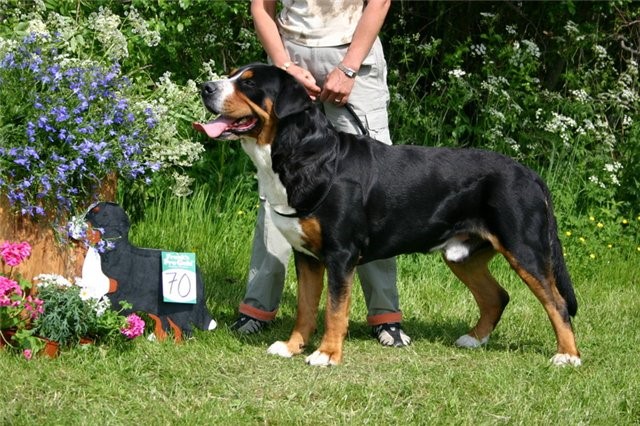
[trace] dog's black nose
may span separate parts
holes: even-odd
[[[205,95],[210,95],[216,92],[217,90],[217,85],[213,82],[206,82],[201,85],[201,93]]]

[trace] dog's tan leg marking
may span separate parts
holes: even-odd
[[[480,317],[477,323],[465,336],[461,336],[456,343],[458,346],[469,347],[476,347],[487,342],[489,336],[499,321],[509,299],[508,293],[499,285],[488,269],[488,263],[495,256],[496,251],[492,249],[485,249],[474,254],[462,263],[449,262],[445,256],[445,261],[456,276],[469,288],[475,299],[480,311]]]
[[[572,327],[571,322],[563,317],[562,313],[567,311],[565,299],[559,293],[552,273],[548,271],[546,279],[546,285],[540,281],[519,265],[513,255],[508,252],[503,253],[513,268],[528,286],[537,298],[542,304],[550,320],[556,336],[557,342],[557,353],[550,361],[557,365],[570,365],[577,366],[581,365],[580,355],[576,345],[575,336]]]
[[[295,258],[297,277],[298,281],[297,290],[298,301],[296,322],[293,330],[287,342],[276,342],[270,346],[267,353],[278,355],[284,357],[289,357],[302,353],[311,336],[315,330],[319,303],[323,287],[324,267],[320,262],[308,256],[299,254]]]
[[[343,293],[337,297],[333,296],[329,290],[327,293],[327,299],[325,321],[325,331],[320,345],[318,349],[306,359],[307,364],[318,366],[327,366],[340,364],[342,360],[343,348],[344,340],[346,336],[348,328],[349,312],[352,286],[355,268],[345,277],[345,281],[343,285]]]

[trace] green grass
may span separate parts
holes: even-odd
[[[131,239],[139,246],[195,251],[206,282],[207,303],[220,328],[213,332],[200,332],[184,343],[138,341],[124,352],[97,346],[63,352],[58,359],[37,358],[29,362],[5,352],[0,353],[0,424],[329,424],[568,424],[623,425],[640,423],[640,371],[636,349],[640,343],[640,291],[637,252],[625,257],[602,255],[589,263],[570,256],[569,263],[580,305],[574,324],[584,364],[581,368],[556,368],[547,363],[556,348],[552,329],[540,304],[500,258],[493,262],[494,273],[511,295],[511,302],[486,349],[460,350],[451,344],[476,318],[476,306],[466,288],[453,277],[438,256],[402,256],[399,262],[399,283],[405,328],[415,342],[406,349],[383,348],[371,338],[361,291],[356,286],[343,366],[332,368],[306,367],[303,356],[287,360],[265,354],[272,341],[286,338],[292,327],[295,303],[295,282],[290,272],[279,317],[265,333],[248,338],[227,331],[243,294],[257,199],[252,192],[241,186],[213,200],[199,192],[190,200],[165,199],[147,209],[145,218],[131,229]],[[318,344],[318,333],[309,350]]]

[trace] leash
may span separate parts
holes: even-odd
[[[309,209],[304,210],[289,214],[279,212],[273,207],[273,211],[280,216],[285,217],[292,218],[308,216],[318,208],[322,204],[329,194],[330,190],[333,185],[334,180],[337,173],[338,163],[338,157],[334,158],[334,169],[329,182],[328,181],[327,189],[316,203]]]
[[[368,129],[366,128],[362,122],[359,117],[355,112],[352,105],[350,103],[346,103],[344,106],[347,111],[351,114],[360,130],[362,134],[366,136],[370,136]]]

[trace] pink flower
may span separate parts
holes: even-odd
[[[25,309],[29,314],[31,319],[35,320],[45,311],[43,306],[44,302],[41,299],[32,297],[30,294],[26,299],[25,304]]]
[[[20,300],[15,300],[15,296],[21,297],[23,293],[20,287],[17,282],[1,275],[0,276],[0,307],[4,307],[9,306],[14,307],[20,304]]]
[[[145,326],[145,322],[136,314],[131,314],[126,318],[127,322],[127,325],[120,329],[121,333],[129,339],[133,339],[143,334]]]
[[[4,261],[7,265],[13,267],[18,265],[31,255],[31,247],[28,242],[14,243],[8,241],[4,241],[0,246],[0,255]]]
[[[23,351],[23,355],[27,360],[31,360],[33,354],[31,349],[26,349]]]

